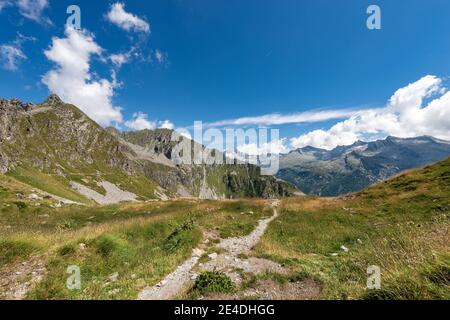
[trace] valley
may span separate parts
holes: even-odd
[[[405,139],[393,138],[326,151],[309,147],[282,156],[279,178],[262,175],[259,167],[245,163],[217,165],[180,165],[173,160],[174,130],[163,129],[123,132],[110,128],[103,129],[77,108],[52,95],[40,105],[23,103],[17,100],[0,99],[0,299],[143,299],[416,299],[450,299],[450,246],[450,162],[447,142],[428,137]],[[373,267],[381,270],[381,288],[367,289],[368,269]],[[203,150],[203,146],[197,145],[190,150]],[[303,196],[295,186],[309,194]],[[179,139],[195,144],[184,136]]]
[[[144,201],[109,205],[73,204],[54,207],[54,199],[29,197],[33,188],[11,177],[1,175],[0,184],[0,272],[2,281],[0,288],[2,298],[53,299],[137,299],[144,289],[160,284],[171,273],[193,256],[198,258],[192,264],[197,273],[170,298],[213,299],[245,298],[308,299],[444,299],[450,298],[449,275],[450,258],[449,254],[450,160],[445,161],[399,176],[361,192],[337,198],[299,197],[283,198],[277,205],[278,216],[274,216],[273,200],[256,199],[224,200],[183,199],[164,201]],[[244,252],[236,251],[235,255],[226,253],[231,243],[256,231],[263,220],[267,222],[267,227]],[[367,266],[378,265],[382,271],[382,285],[380,290],[366,290]],[[79,266],[81,271],[81,290],[68,290],[66,268],[71,265]],[[258,271],[246,269],[239,261],[259,261],[271,261]],[[206,267],[225,260],[229,255],[236,267],[219,269]],[[22,199],[15,198],[18,193],[26,196]]]

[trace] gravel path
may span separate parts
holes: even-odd
[[[42,257],[32,257],[27,261],[19,263],[12,267],[6,269],[0,270],[0,300],[21,300],[25,298],[27,293],[34,285],[42,280],[46,272],[46,268]]]
[[[210,255],[210,261],[204,264],[197,265],[199,259],[204,254],[204,250],[198,248],[193,250],[192,256],[158,284],[152,287],[145,288],[138,296],[138,300],[167,300],[173,298],[187,288],[189,284],[195,280],[198,275],[198,272],[216,270],[227,272],[235,282],[239,282],[239,275],[230,271],[239,268],[246,272],[257,273],[268,271],[283,273],[284,269],[278,264],[268,260],[256,258],[243,259],[238,257],[242,254],[248,253],[259,241],[268,227],[269,223],[278,217],[277,207],[280,201],[274,201],[272,204],[274,215],[268,219],[260,220],[258,225],[252,233],[246,236],[226,239],[222,240],[217,247],[224,249],[224,253]]]
[[[276,205],[272,204],[274,215],[268,219],[260,220],[258,225],[254,231],[250,234],[248,236],[232,238],[222,240],[217,247],[227,250],[230,254],[234,255],[238,255],[249,251],[257,244],[265,232],[270,222],[271,222],[278,217],[278,213],[276,209]]]

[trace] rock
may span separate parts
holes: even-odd
[[[350,251],[349,250],[349,249],[343,245],[339,248],[343,251],[346,252]]]
[[[190,278],[193,282],[194,281],[198,278],[198,275],[196,274],[192,274]]]
[[[84,243],[80,243],[79,246],[80,251],[81,250],[85,250],[86,248],[86,244]]]
[[[193,254],[191,254],[195,257],[200,257],[204,254],[204,250],[197,248],[196,247],[193,251]]]
[[[212,253],[207,256],[212,260],[213,260],[217,259],[218,255],[217,253]]]
[[[33,193],[29,195],[28,198],[28,199],[33,200],[42,200],[42,198],[37,195],[38,194]]]
[[[360,245],[361,244],[363,243],[361,239],[358,238],[357,241]]]
[[[114,289],[109,291],[108,292],[109,295],[113,295],[121,292],[123,290],[119,288]]]
[[[24,194],[20,193],[16,193],[16,198],[19,199],[23,199],[24,198]]]
[[[116,272],[112,274],[108,277],[109,280],[113,282],[117,281],[118,277],[119,277],[119,273],[117,272]]]
[[[331,256],[338,256],[338,253],[331,253]]]

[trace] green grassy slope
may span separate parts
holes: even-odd
[[[350,299],[355,298],[382,299],[450,299],[450,159],[431,166],[402,175],[368,189],[360,193],[337,199],[306,198],[285,200],[280,218],[272,224],[257,249],[258,255],[284,262],[297,272],[321,281],[324,286],[324,298]],[[380,266],[382,274],[381,290],[366,290],[367,268],[372,265]],[[350,250],[346,253],[340,246],[344,246]]]

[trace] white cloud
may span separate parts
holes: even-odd
[[[246,117],[234,119],[224,120],[204,124],[204,127],[214,127],[233,126],[256,125],[276,125],[300,123],[322,122],[328,120],[345,118],[358,113],[361,111],[350,109],[343,109],[341,110],[331,110],[309,111],[286,115],[280,114],[270,114],[253,117]]]
[[[25,17],[36,22],[49,25],[52,24],[51,20],[48,18],[43,16],[43,12],[49,5],[48,0],[17,0],[17,5],[19,9],[20,14]]]
[[[12,71],[16,71],[21,60],[23,60],[27,59],[26,55],[23,53],[21,49],[17,46],[6,44],[0,46],[0,60],[3,68]]]
[[[166,129],[174,129],[174,124],[168,120],[167,120],[160,122],[159,127],[159,128]]]
[[[338,123],[327,130],[316,130],[292,139],[291,143],[293,147],[298,148],[310,145],[318,148],[331,149],[340,145],[349,145],[360,139],[382,138],[390,135],[404,138],[428,135],[443,139],[450,140],[450,92],[443,88],[441,79],[435,76],[428,75],[413,83],[396,91],[384,108],[372,109],[361,111],[344,121]],[[424,99],[433,99],[424,106]]]
[[[156,49],[154,54],[156,61],[160,64],[164,64],[168,63],[168,54],[158,49]]]
[[[110,9],[110,10],[107,14],[107,19],[112,23],[129,32],[130,31],[149,33],[150,31],[150,24],[143,19],[133,14],[126,12],[124,8],[126,6],[122,3],[117,2],[113,4]]]
[[[127,121],[124,123],[127,128],[134,130],[142,130],[146,129],[153,130],[157,128],[166,129],[174,129],[174,124],[168,120],[163,121],[149,120],[147,114],[143,112],[138,112],[133,114],[132,119]]]
[[[65,32],[65,38],[61,38],[53,37],[51,46],[45,51],[45,56],[51,61],[55,63],[55,67],[44,75],[42,82],[47,85],[50,91],[57,94],[65,101],[77,106],[90,117],[102,125],[110,125],[115,122],[118,123],[122,122],[121,108],[113,105],[112,100],[117,83],[114,78],[110,81],[106,79],[94,79],[92,72],[90,70],[90,60],[93,55],[100,55],[103,50],[95,41],[92,35],[86,31],[78,31],[72,28],[67,28]]]
[[[109,56],[109,58],[114,65],[118,68],[119,68],[124,64],[130,61],[130,55],[127,53],[120,53],[118,54],[113,54]]]
[[[256,156],[272,154],[276,154],[287,153],[288,149],[285,144],[287,138],[285,138],[274,141],[264,143],[260,145],[253,143],[244,144],[237,146],[237,150],[239,153],[248,155],[252,156]]]
[[[3,68],[8,70],[13,71],[17,70],[19,65],[22,60],[26,60],[28,58],[25,54],[22,49],[22,44],[27,41],[33,41],[37,40],[33,37],[27,37],[21,34],[22,33],[17,33],[16,39],[10,43],[0,45],[0,62]]]
[[[147,114],[142,112],[136,112],[138,113],[134,113],[132,119],[125,122],[125,126],[133,130],[142,130],[147,129],[152,130],[156,128],[157,126],[157,122],[155,121],[150,121]]]

